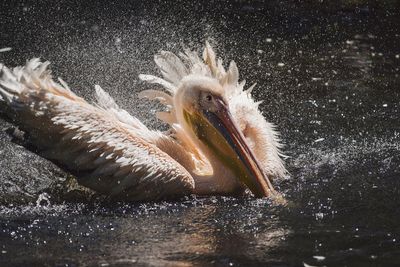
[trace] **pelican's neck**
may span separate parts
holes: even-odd
[[[195,183],[194,193],[199,195],[222,194],[220,195],[230,194],[228,195],[237,194],[242,194],[245,189],[242,184],[234,174],[233,171],[226,166],[209,148],[204,145],[200,144],[199,147],[202,153],[207,159],[212,169],[212,174],[203,175],[193,172],[192,173]]]
[[[200,152],[200,158],[205,157],[206,165],[203,170],[197,171],[195,165],[192,161],[191,168],[184,167],[191,173],[195,183],[194,193],[199,195],[222,194],[220,195],[229,194],[229,195],[242,193],[244,191],[244,187],[231,169],[211,149],[198,139],[185,118],[184,109],[181,104],[188,101],[184,98],[189,96],[184,94],[187,87],[181,86],[175,94],[173,99],[174,103],[175,117],[177,123],[173,125],[177,137],[186,149],[191,152],[196,156]],[[201,80],[202,83],[210,82],[207,80]],[[207,171],[211,165],[212,171]],[[193,99],[195,96],[191,96]]]

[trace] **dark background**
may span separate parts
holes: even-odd
[[[11,141],[6,131],[11,125],[2,121],[0,139],[0,226],[0,265],[5,266],[97,266],[101,264],[153,266],[302,266],[306,263],[315,266],[396,266],[400,261],[399,246],[400,162],[399,143],[400,59],[400,1],[197,1],[1,1],[0,6],[0,48],[11,47],[12,51],[0,53],[0,61],[8,66],[20,65],[34,56],[51,61],[54,76],[63,78],[76,93],[92,100],[94,84],[99,84],[113,96],[121,106],[151,126],[162,130],[164,126],[153,118],[158,105],[137,99],[136,93],[151,86],[138,81],[138,73],[157,74],[152,55],[161,50],[180,51],[184,46],[200,52],[207,39],[224,61],[236,60],[243,80],[250,84],[257,82],[254,94],[256,99],[264,101],[261,108],[266,118],[276,124],[282,135],[290,178],[277,184],[293,204],[290,208],[273,207],[267,200],[216,198],[197,199],[192,197],[178,202],[135,204],[105,204],[86,199],[84,194],[70,194],[66,181],[68,175],[50,163]],[[322,261],[312,256],[325,256]]]

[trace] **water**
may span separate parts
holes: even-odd
[[[279,182],[278,186],[292,203],[289,208],[276,207],[266,200],[225,198],[187,198],[173,202],[132,204],[122,203],[106,203],[80,195],[66,195],[61,187],[68,175],[1,135],[2,175],[0,218],[0,266],[307,266],[400,266],[400,168],[399,77],[400,57],[399,2],[392,1],[340,1],[333,4],[322,1],[311,1],[301,4],[290,1],[236,1],[232,2],[214,1],[207,4],[199,4],[180,1],[176,4],[155,1],[105,2],[94,4],[76,1],[7,1],[2,3],[0,48],[12,48],[0,53],[0,61],[8,65],[19,65],[35,55],[52,61],[54,73],[68,82],[81,95],[93,100],[93,84],[99,84],[115,98],[119,104],[153,127],[164,127],[152,117],[158,105],[137,101],[136,92],[151,87],[137,80],[138,73],[155,73],[152,55],[163,48],[178,52],[184,46],[199,50],[208,39],[225,60],[235,59],[243,76],[249,83],[258,82],[254,93],[257,99],[264,101],[261,107],[269,121],[276,123],[286,144],[287,166],[291,174],[290,179]],[[10,126],[2,121],[2,128]]]

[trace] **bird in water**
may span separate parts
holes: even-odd
[[[187,50],[177,55],[163,50],[154,58],[163,78],[150,75],[139,75],[141,80],[162,86],[165,90],[144,90],[138,97],[158,101],[165,106],[165,111],[157,113],[157,118],[170,125],[167,133],[149,129],[143,123],[123,109],[99,85],[95,86],[97,102],[92,105],[71,91],[67,84],[59,78],[56,83],[48,69],[49,62],[42,62],[36,58],[27,62],[25,66],[10,69],[0,64],[0,105],[4,114],[26,133],[36,153],[56,163],[76,176],[80,184],[116,200],[145,201],[172,198],[193,194],[198,195],[228,195],[239,196],[250,190],[255,197],[269,197],[282,203],[283,197],[273,188],[272,181],[285,176],[286,172],[280,150],[280,141],[273,125],[265,120],[251,94],[253,86],[244,91],[245,82],[239,82],[239,71],[234,61],[230,62],[228,69],[224,69],[222,61],[218,59],[210,45],[206,43],[202,59],[197,53]]]

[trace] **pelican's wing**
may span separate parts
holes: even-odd
[[[169,197],[190,194],[194,186],[193,178],[185,169],[167,153],[178,149],[170,138],[160,133],[148,130],[143,124],[116,105],[112,98],[98,87],[98,106],[93,106],[74,94],[61,79],[61,85],[53,81],[47,68],[48,62],[42,63],[37,59],[33,59],[23,67],[18,67],[11,70],[2,65],[0,75],[1,108],[24,130],[28,133],[32,143],[37,147],[40,154],[63,165],[77,176],[81,184],[97,191],[119,199],[136,200],[152,200]],[[157,146],[161,147],[167,143],[171,147],[166,153]]]

